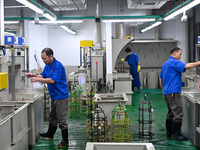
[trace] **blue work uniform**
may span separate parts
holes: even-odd
[[[168,60],[163,64],[162,69],[160,75],[161,80],[162,78],[163,88],[164,95],[175,93],[181,93],[182,81],[182,72],[185,72],[186,69],[185,68],[186,63],[181,62],[180,60],[176,60],[174,57],[170,56]]]
[[[132,52],[132,54],[127,56],[125,60],[129,62],[128,63],[130,66],[130,74],[131,74],[133,78],[132,83],[132,87],[141,87],[140,79],[139,77],[139,73],[137,72],[138,64],[139,60],[138,55]]]
[[[40,74],[44,77],[42,78],[50,78],[56,82],[53,84],[47,84],[50,96],[52,100],[59,100],[64,99],[69,97],[68,88],[66,79],[66,75],[64,66],[58,61],[54,58],[54,59],[52,63],[50,67],[49,64],[45,65],[44,71]]]

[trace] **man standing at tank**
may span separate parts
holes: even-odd
[[[125,60],[129,62],[128,63],[130,66],[130,74],[131,74],[133,78],[132,83],[132,90],[134,93],[134,87],[137,87],[137,93],[140,93],[140,88],[141,86],[139,74],[141,66],[140,67],[140,62],[139,58],[137,54],[133,53],[130,47],[127,47],[125,50],[126,53],[128,53],[128,55]]]
[[[65,68],[64,67],[53,55],[53,50],[49,48],[44,48],[41,53],[41,57],[44,63],[46,64],[44,70],[41,74],[42,75],[36,75],[31,73],[27,73],[26,75],[29,79],[30,78],[31,82],[38,82],[47,83],[49,93],[52,101],[51,102],[51,110],[49,118],[49,127],[47,132],[45,133],[40,133],[40,136],[43,137],[50,139],[53,139],[55,133],[58,125],[61,130],[62,136],[62,140],[58,146],[59,147],[66,147],[68,144],[68,125],[66,121],[66,116],[68,104],[69,97],[68,88],[66,80]]]
[[[170,139],[184,141],[189,139],[181,134],[181,129],[183,118],[183,111],[181,99],[180,95],[181,91],[182,81],[182,71],[183,73],[187,69],[193,68],[199,65],[200,65],[200,60],[199,62],[189,63],[184,63],[180,61],[180,60],[182,53],[182,49],[178,47],[174,47],[170,52],[170,56],[168,60],[163,64],[160,75],[160,85],[163,90],[163,96],[167,105],[168,109],[168,111],[166,119],[166,123],[167,137],[171,137],[172,138]]]

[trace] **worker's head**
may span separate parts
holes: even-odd
[[[182,49],[178,47],[174,47],[172,50],[171,48],[170,55],[176,59],[176,60],[180,60],[181,58],[182,53]]]
[[[51,64],[53,61],[53,57],[54,59],[53,54],[53,50],[50,48],[44,48],[41,53],[41,57],[44,63],[47,64]]]
[[[131,48],[129,47],[128,46],[125,50],[125,52],[131,54],[132,52]]]

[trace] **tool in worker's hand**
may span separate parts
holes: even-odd
[[[39,62],[38,58],[36,54],[36,50],[35,53],[34,57],[37,64],[38,69],[37,67],[39,75],[42,73],[42,69]]]

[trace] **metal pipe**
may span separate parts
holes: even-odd
[[[12,99],[10,100],[15,101],[16,100],[15,93],[15,52],[14,47],[12,47],[11,52],[11,89]]]
[[[98,83],[98,61],[96,61],[96,80]]]
[[[155,40],[159,40],[160,38],[160,30],[158,25],[155,29]]]
[[[123,37],[123,31],[124,33],[123,28],[123,24],[121,23],[117,23],[116,26],[116,38],[118,39],[122,39]]]
[[[30,48],[26,47],[26,69],[28,73],[29,71],[29,49]]]
[[[17,8],[21,8],[26,7],[28,6],[4,6],[4,8],[15,8],[16,9]]]

